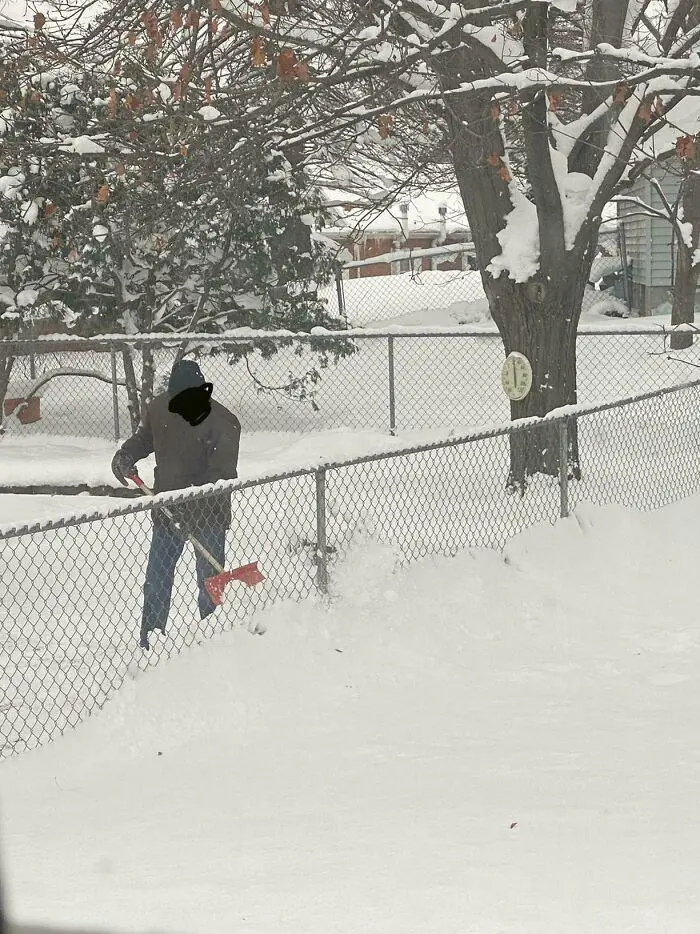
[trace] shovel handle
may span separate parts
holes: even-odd
[[[184,535],[208,562],[218,574],[224,573],[224,569],[201,543],[190,533],[181,529],[170,511],[166,506],[159,507],[170,521],[180,533]],[[151,496],[155,496],[154,491],[147,487],[136,471],[132,474],[127,474],[126,477],[131,480],[141,490]]]
[[[138,487],[148,494],[153,495],[153,491],[148,488],[140,477],[136,471],[132,473],[126,474],[126,479],[130,480]]]

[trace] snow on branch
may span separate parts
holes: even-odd
[[[683,54],[700,41],[700,25],[680,35],[669,49],[669,53],[671,57],[677,57]]]
[[[394,0],[385,1],[385,5],[390,12],[397,12],[403,17],[408,8],[427,17],[445,22],[482,26],[492,25],[496,19],[506,19],[511,18],[528,6],[530,0],[504,0],[496,6],[491,5],[472,8],[453,2],[449,6],[437,3],[432,0],[409,0],[402,5],[397,4]],[[570,3],[575,4],[575,0],[555,0],[555,5]]]
[[[600,107],[599,115],[608,111],[613,103],[612,93],[619,85],[621,80],[617,79],[595,81],[563,77],[547,69],[541,68],[530,68],[516,73],[506,71],[490,77],[461,83],[455,88],[441,89],[436,85],[427,89],[409,91],[393,100],[370,107],[355,104],[344,108],[340,128],[344,129],[361,121],[368,121],[411,105],[467,95],[477,95],[485,91],[490,91],[495,94],[507,91],[518,93],[545,91],[555,88],[560,92],[566,89],[579,90],[609,90],[612,96]],[[689,96],[700,96],[700,87],[687,89],[687,76],[680,80],[665,74],[664,68],[648,70],[624,80],[629,90],[642,85],[648,86],[648,93],[663,94],[674,94],[683,93]],[[279,144],[282,149],[309,143],[326,135],[328,130],[315,122],[282,139]],[[576,125],[582,133],[594,122],[593,114],[569,125],[569,130]],[[691,69],[687,62],[676,62],[673,74],[686,73]]]
[[[641,210],[637,212],[629,212],[624,215],[625,217],[634,216],[652,216],[672,222],[672,218],[669,213],[658,208],[655,208],[638,196],[624,195],[620,195],[612,198],[613,203],[627,204],[639,207]]]
[[[504,272],[517,283],[526,282],[536,274],[540,266],[540,243],[538,214],[536,206],[520,191],[515,182],[510,181],[510,196],[513,209],[505,218],[505,227],[496,235],[501,248],[501,253],[493,258],[486,271],[498,279]]]
[[[632,125],[638,113],[640,105],[647,95],[657,90],[650,85],[634,90],[624,105],[616,121],[611,127],[608,133],[605,149],[597,168],[589,191],[584,202],[584,210],[580,216],[579,229],[587,217],[599,210],[599,193],[606,180],[613,175],[619,164],[623,149],[629,142],[632,131]]]
[[[571,63],[585,63],[595,58],[602,58],[637,65],[644,65],[648,67],[659,67],[671,70],[693,70],[700,67],[700,56],[694,52],[684,59],[677,56],[655,56],[647,54],[637,49],[628,47],[618,48],[607,43],[601,43],[592,49],[580,52],[558,47],[552,50],[552,57],[562,62]]]

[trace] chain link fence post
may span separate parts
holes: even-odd
[[[569,438],[568,423],[568,418],[563,418],[559,424],[559,476],[560,498],[560,518],[566,518],[569,514],[568,487],[569,447],[568,442]]]
[[[394,359],[394,336],[388,336],[388,370],[389,392],[389,430],[391,435],[395,435],[396,422],[395,415],[395,382]]]
[[[33,382],[36,378],[36,363],[35,354],[32,350],[29,355],[29,364],[30,378]]]
[[[317,587],[323,595],[328,593],[327,543],[326,530],[326,470],[320,469],[315,472],[316,502],[316,551],[317,573]]]
[[[117,373],[116,352],[113,345],[110,350],[111,360],[111,376],[112,386],[113,408],[114,432],[114,438],[115,442],[119,440],[120,436],[119,407]]]

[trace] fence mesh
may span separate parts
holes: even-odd
[[[558,482],[552,477],[534,477],[525,499],[506,490],[509,462],[509,437],[502,435],[475,441],[466,445],[451,446],[409,454],[398,459],[373,461],[339,468],[329,473],[329,497],[334,511],[328,522],[330,542],[342,556],[352,542],[365,537],[396,546],[401,563],[432,555],[452,555],[469,547],[501,547],[506,540],[526,525],[536,521],[554,520],[559,514]]]
[[[662,395],[656,395],[638,402],[632,408],[620,407],[587,415],[578,420],[582,479],[570,485],[570,503],[573,508],[584,500],[599,505],[615,503],[640,510],[656,509],[697,492],[700,473],[700,411],[698,407],[698,388],[694,386]]]
[[[452,555],[465,548],[500,547],[514,534],[533,523],[556,520],[563,496],[557,477],[536,474],[522,497],[506,490],[511,433],[542,431],[536,424],[514,425],[395,454],[356,459],[282,477],[232,485],[233,520],[226,536],[225,563],[228,568],[258,560],[267,580],[252,588],[230,583],[226,602],[202,619],[204,591],[198,586],[195,553],[188,544],[175,568],[165,636],[153,632],[150,654],[138,648],[144,600],[152,623],[162,619],[163,580],[174,562],[161,542],[153,563],[149,596],[144,597],[147,558],[154,534],[147,501],[105,508],[103,516],[52,522],[0,532],[3,589],[0,593],[0,755],[6,756],[45,742],[99,707],[131,674],[216,633],[244,624],[252,633],[265,622],[257,611],[273,603],[309,597],[329,573],[331,585],[343,555],[369,537],[394,547],[397,564],[432,555]],[[583,479],[568,484],[569,502],[618,503],[644,509],[656,508],[694,492],[700,483],[700,383],[577,416]],[[170,508],[187,503],[186,522],[198,537],[210,533],[219,510],[221,491],[203,490],[169,497]]]
[[[482,324],[489,320],[488,304],[474,255],[468,251],[460,253],[423,255],[393,263],[393,274],[389,274],[390,263],[376,263],[376,258],[348,264],[344,269],[342,279],[324,291],[329,311],[342,316],[350,326],[424,325],[430,323],[442,325],[467,324]],[[589,284],[583,295],[582,310],[584,314],[611,314],[617,317],[628,317],[629,310],[623,298],[624,292],[619,256],[597,261],[592,271],[598,280]],[[603,275],[615,271],[617,275]],[[607,288],[608,280],[615,280]]]
[[[510,411],[499,382],[504,349],[498,334],[401,334],[338,338],[334,340],[348,342],[355,351],[321,367],[318,349],[328,345],[319,339],[314,347],[300,340],[265,359],[258,350],[232,363],[232,354],[201,344],[200,367],[215,387],[215,397],[238,415],[246,432],[307,432],[339,427],[363,431],[409,431],[458,425],[465,427],[505,421]],[[72,368],[95,371],[108,380],[63,375],[49,381],[41,390],[40,419],[24,424],[14,417],[7,421],[5,440],[38,435],[106,439],[127,438],[131,432],[121,347],[115,344],[116,394],[111,384],[111,355],[109,347],[103,351],[70,349],[50,352],[40,342],[26,346],[17,360],[6,401],[23,395],[32,372],[38,375]],[[689,364],[697,363],[693,350],[669,359],[662,331],[607,330],[578,334],[578,401],[583,404],[619,399],[651,389],[680,384],[694,373]],[[156,349],[156,390],[164,386],[177,349]],[[135,353],[137,375],[140,379],[139,353]]]
[[[175,568],[170,608],[163,583],[184,541],[163,516],[158,521],[167,528],[159,549],[154,551],[148,607],[151,624],[167,617],[167,641],[151,633],[151,654],[145,655],[138,646],[144,598],[142,592],[149,548],[156,535],[149,513],[136,503],[127,514],[0,539],[0,558],[3,568],[3,590],[0,602],[0,738],[3,755],[42,743],[100,706],[127,677],[130,669],[145,667],[251,617],[255,609],[277,600],[304,598],[314,587],[316,569],[313,557],[315,514],[313,477],[301,476],[236,491],[232,528],[226,532],[227,567],[242,566],[262,556],[267,569],[274,568],[263,584],[251,588],[235,584],[235,598],[201,619],[195,550],[188,545]],[[210,551],[214,551],[211,530],[217,523],[218,510],[215,496],[207,495],[191,500],[187,526]]]

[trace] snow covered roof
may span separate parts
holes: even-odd
[[[390,208],[359,206],[352,206],[347,196],[338,192],[326,192],[332,202],[346,202],[347,208],[337,208],[337,222],[323,231],[334,239],[341,237],[359,239],[362,235],[371,236],[391,235],[418,236],[422,234],[438,237],[443,231],[448,235],[469,238],[470,232],[461,197],[457,190],[444,191],[427,191],[415,194],[406,193],[403,197],[399,195]],[[445,209],[444,220],[440,212],[441,207]]]

